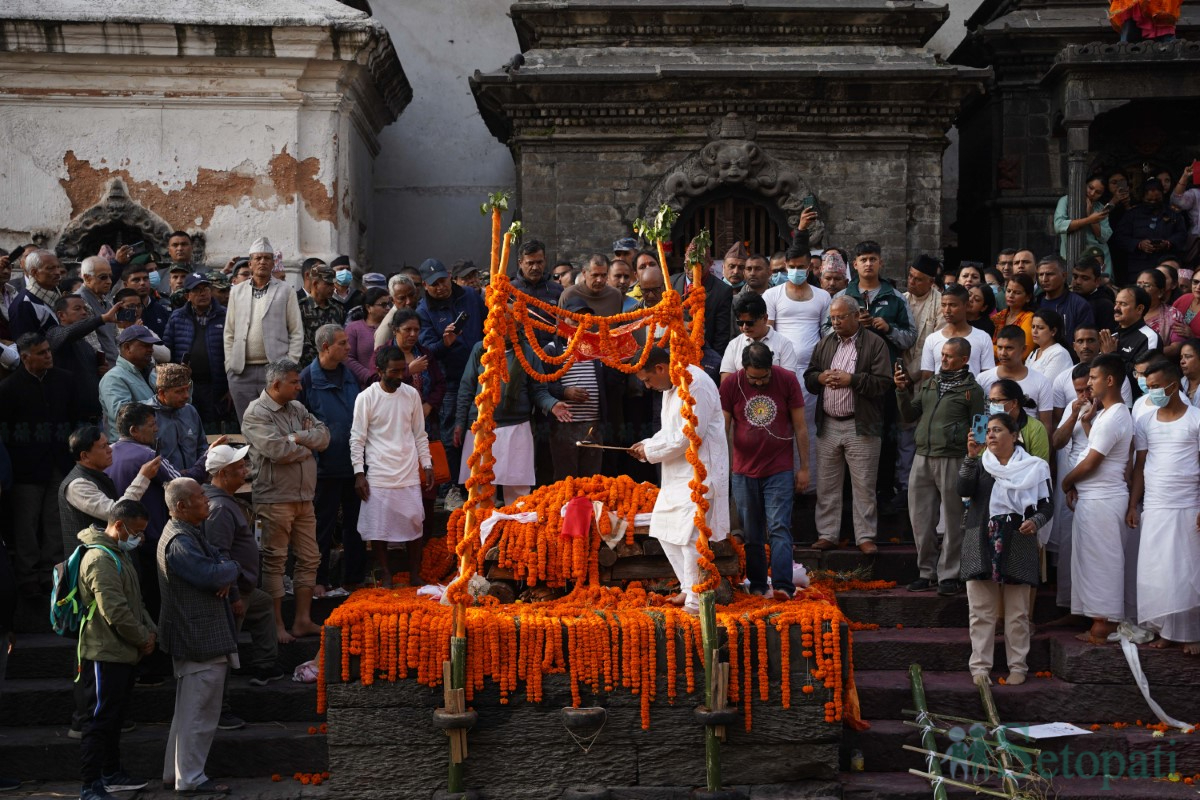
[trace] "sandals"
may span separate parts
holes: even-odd
[[[227,795],[231,792],[231,788],[227,785],[219,783],[215,780],[211,779],[191,789],[183,789],[175,791],[177,795],[187,797],[221,795]]]

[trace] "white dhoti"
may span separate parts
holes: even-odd
[[[698,556],[695,547],[696,534],[694,534],[691,543],[682,545],[660,540],[660,545],[680,583],[681,589],[685,596],[684,610],[695,613],[699,608],[699,597],[693,589],[699,578]]]
[[[499,486],[532,486],[536,484],[534,460],[534,443],[530,421],[514,425],[495,428],[496,441],[493,443],[492,450],[495,461],[493,484]],[[470,476],[467,455],[474,451],[474,437],[472,432],[468,431],[463,444],[463,456],[460,469],[459,484],[465,483]],[[511,502],[506,496],[505,503]]]
[[[358,520],[358,531],[363,542],[379,541],[399,543],[415,540],[422,536],[425,515],[420,485],[414,485],[398,488],[370,487],[369,499],[361,503]]]
[[[1147,508],[1142,516],[1140,549],[1137,573],[1138,624],[1155,629],[1166,639],[1177,642],[1200,642],[1200,534],[1195,527],[1200,506],[1188,505],[1180,509]]]
[[[1095,619],[1124,620],[1126,586],[1125,563],[1125,534],[1127,530],[1123,520],[1127,509],[1128,495],[1103,498],[1081,498],[1076,502],[1071,545],[1071,613]]]

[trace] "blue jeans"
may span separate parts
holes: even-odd
[[[767,587],[767,564],[763,546],[769,538],[771,552],[770,567],[773,588],[792,594],[795,588],[792,581],[793,567],[793,541],[791,533],[791,517],[794,494],[794,472],[790,470],[759,479],[733,473],[732,487],[746,541],[746,570],[752,591],[765,591]]]
[[[462,455],[462,448],[454,446],[453,440],[456,420],[457,400],[457,391],[451,391],[448,381],[447,390],[443,398],[440,414],[440,437],[444,447],[451,476],[450,485],[457,485]],[[457,387],[459,382],[455,381],[453,386]]]

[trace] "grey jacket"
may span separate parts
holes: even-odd
[[[96,330],[97,338],[110,366],[115,364],[120,352],[116,342],[116,329],[114,324],[101,324]],[[79,289],[79,294],[88,306],[90,315],[97,318],[111,308],[112,303],[106,299],[98,296],[84,285]]]
[[[176,410],[163,406],[157,396],[147,404],[155,409],[158,432],[157,438],[158,452],[167,460],[181,470],[186,470],[202,461],[208,449],[208,442],[200,415],[193,405],[189,403]]]
[[[284,357],[299,362],[303,352],[304,334],[302,319],[295,291],[281,281],[272,278],[263,301],[267,304],[262,323],[263,340],[268,361],[275,361]],[[223,339],[226,370],[228,374],[240,375],[245,368],[246,342],[251,323],[253,282],[248,280],[233,287],[227,308]]]
[[[243,595],[252,592],[258,585],[260,566],[260,554],[245,509],[238,499],[219,487],[210,484],[203,487],[210,504],[209,515],[203,526],[205,537],[221,555],[232,559],[238,564],[239,573],[236,585],[230,594],[230,600],[235,601]]]
[[[158,578],[161,596],[161,607],[158,626],[160,647],[173,657],[196,662],[206,661],[237,651],[237,646],[234,618],[228,597],[217,597],[217,592],[235,582],[238,575],[237,563],[221,556],[206,540],[199,527],[173,518],[167,525],[158,544],[157,555]]]
[[[295,400],[284,406],[277,404],[265,389],[247,408],[242,421],[242,433],[250,447],[251,466],[253,473],[253,495],[256,503],[283,503],[312,501],[315,495],[317,466],[313,451],[324,451],[330,442],[329,428]]]

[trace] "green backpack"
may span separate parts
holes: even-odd
[[[79,575],[82,559],[87,549],[103,550],[113,559],[119,574],[122,569],[122,562],[116,552],[109,548],[101,545],[86,545],[80,544],[65,561],[55,565],[53,572],[53,587],[50,602],[50,621],[54,632],[61,636],[72,636],[80,639],[80,643],[77,647],[77,669],[79,662],[82,629],[93,616],[97,605],[94,597],[85,610],[81,608],[79,598]]]

